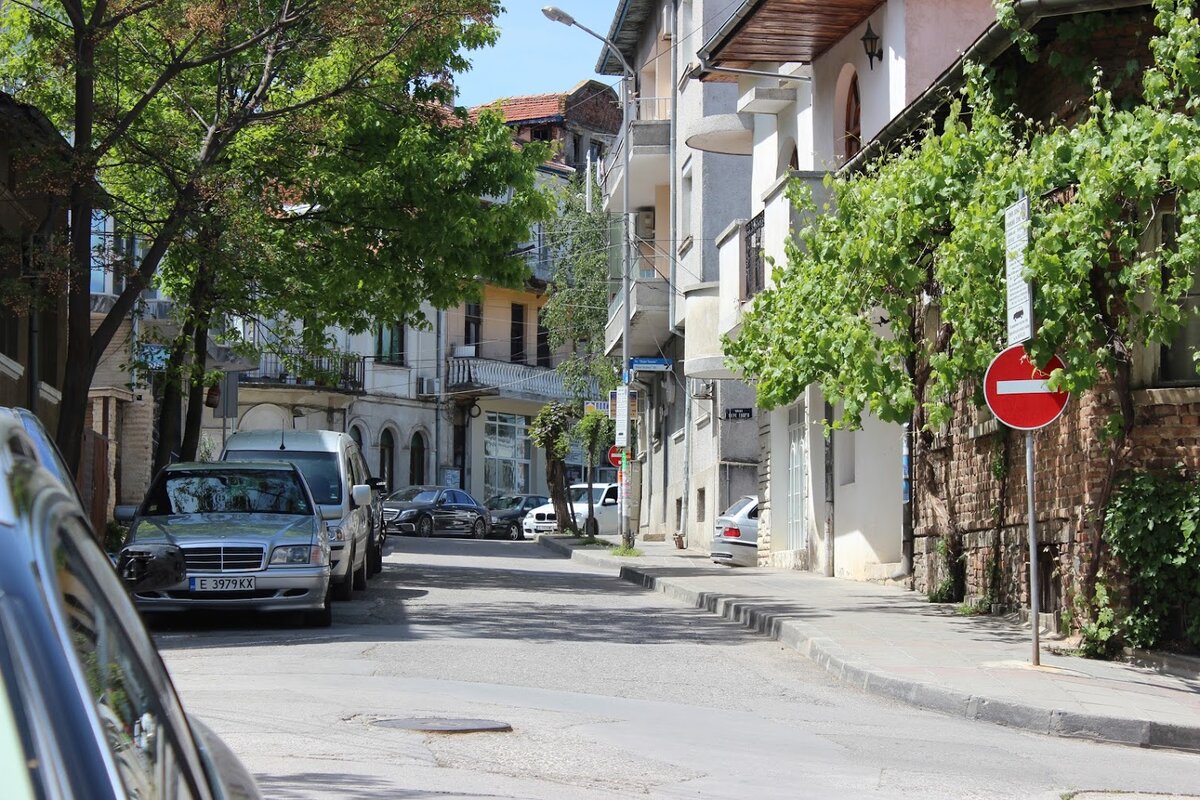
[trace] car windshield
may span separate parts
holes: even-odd
[[[327,505],[337,505],[342,503],[342,484],[338,468],[337,454],[329,452],[309,452],[293,450],[228,450],[223,458],[227,461],[287,461],[296,466],[302,473],[316,503]]]
[[[410,487],[396,491],[387,498],[389,501],[409,502],[432,502],[437,498],[438,490],[429,488],[419,487]]]
[[[184,471],[164,473],[151,488],[142,506],[141,515],[148,516],[214,513],[253,513],[303,515],[312,514],[312,509],[301,484],[295,474],[278,470],[239,470],[230,472],[207,471],[188,472]]]
[[[494,496],[487,501],[486,507],[491,510],[501,511],[521,508],[524,499],[521,495],[504,495],[502,496]]]
[[[574,503],[586,503],[588,496],[588,488],[585,486],[579,486],[570,488],[569,502]],[[606,488],[604,485],[597,485],[592,488],[592,499],[594,504],[599,504],[603,498]]]

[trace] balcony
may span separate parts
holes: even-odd
[[[365,357],[350,353],[327,355],[316,355],[299,351],[286,351],[282,353],[264,353],[260,356],[259,369],[239,373],[239,384],[251,386],[293,386],[298,389],[319,390],[351,394],[360,394],[364,392]]]
[[[669,181],[670,159],[670,135],[671,123],[669,119],[637,119],[632,122],[631,138],[623,129],[605,161],[605,193],[608,212],[619,213],[624,210],[624,149],[627,137],[632,139],[633,145],[630,155],[630,170],[633,176],[630,186],[630,203],[633,208],[653,206],[656,200],[656,187],[668,185]]]
[[[671,335],[668,316],[671,287],[668,281],[656,272],[645,272],[638,270],[630,282],[630,333],[629,356],[658,356]],[[606,325],[606,351],[610,354],[619,353],[624,326],[624,306],[621,288],[610,301],[608,321]]]
[[[447,360],[447,391],[452,400],[465,401],[480,397],[498,397],[544,403],[553,400],[567,401],[573,398],[573,394],[568,391],[560,374],[551,368],[532,366],[520,363],[473,357],[452,357]]]

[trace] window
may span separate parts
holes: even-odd
[[[161,668],[154,650],[111,567],[94,545],[84,540],[91,537],[73,519],[62,522],[55,536],[48,543],[48,561],[53,567],[59,613],[77,658],[84,683],[89,690],[120,780],[128,797],[192,797],[198,794],[193,778],[200,767],[186,756],[192,746],[188,732],[176,724],[184,719],[165,674],[155,675]]]
[[[176,514],[241,513],[307,515],[312,511],[302,486],[294,473],[277,470],[236,470],[217,472],[207,471],[167,473],[154,484],[143,505],[142,513],[148,516],[164,516]]]
[[[681,243],[687,240],[692,234],[692,215],[693,181],[690,162],[683,172],[681,183],[679,213],[679,230],[678,235]]]
[[[363,438],[360,426],[354,425],[350,427],[349,433],[351,437],[361,450],[363,443]]]
[[[475,346],[481,343],[482,335],[482,313],[481,304],[477,303],[467,303],[465,313],[464,346]]]
[[[377,334],[376,351],[376,357],[379,362],[388,364],[401,365],[405,364],[405,327],[401,322],[379,327]]]
[[[528,436],[529,417],[488,411],[486,415],[484,437],[484,490],[481,496],[488,497],[503,494],[523,494],[529,490],[532,456],[532,443]]]
[[[531,133],[531,139],[534,141],[540,141],[547,142],[552,139],[552,134],[550,128],[543,126],[532,128]]]
[[[549,330],[543,325],[540,318],[537,325],[537,366],[548,368],[552,366],[552,354],[550,346]]]
[[[276,461],[285,460],[291,463],[299,469],[309,487],[314,502],[326,505],[336,505],[342,503],[342,480],[336,454],[330,452],[302,451],[290,449],[284,451],[276,450],[227,450],[223,460],[230,461]]]
[[[1200,264],[1193,264],[1192,269],[1192,283],[1186,294],[1180,301],[1183,316],[1180,329],[1170,343],[1161,347],[1158,383],[1168,385],[1200,385],[1200,380],[1193,357],[1200,346],[1200,317],[1196,316],[1200,308]],[[1177,247],[1178,219],[1174,211],[1159,214],[1161,229],[1161,243],[1164,250],[1174,251]]]
[[[845,129],[843,143],[843,150],[844,156],[847,161],[855,156],[861,148],[861,102],[857,74],[853,74],[851,78],[846,97],[845,114]]]
[[[19,350],[19,341],[20,319],[7,304],[0,304],[0,353],[14,360],[18,360]]]
[[[705,522],[706,502],[706,489],[701,487],[696,490],[696,518],[697,522]]]
[[[526,309],[524,305],[513,303],[511,313],[510,356],[510,361],[514,363],[526,363],[526,332],[525,313]]]

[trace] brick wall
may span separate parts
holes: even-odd
[[[928,592],[947,576],[944,561],[935,549],[939,537],[953,530],[962,535],[968,601],[990,595],[1009,608],[1028,605],[1028,523],[1024,433],[997,426],[988,409],[974,409],[965,390],[956,399],[956,421],[930,442],[927,436],[916,444],[915,529],[917,540],[914,574],[916,588]],[[1100,433],[1108,415],[1116,410],[1111,390],[1105,387],[1072,399],[1065,413],[1048,427],[1034,433],[1035,465],[1035,498],[1043,611],[1066,607],[1077,587],[1077,578],[1091,558],[1088,522],[1103,491],[1109,450]],[[1134,393],[1136,427],[1119,470],[1145,469],[1163,470],[1182,465],[1191,470],[1200,469],[1200,388],[1146,389]],[[952,522],[938,515],[942,503]]]

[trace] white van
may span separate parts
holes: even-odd
[[[221,458],[225,461],[286,461],[295,465],[301,472],[329,530],[332,594],[338,600],[349,600],[353,589],[365,589],[373,557],[379,556],[371,551],[376,542],[373,536],[371,507],[375,492],[368,483],[368,472],[357,445],[348,434],[332,431],[247,431],[235,433],[227,439]]]

